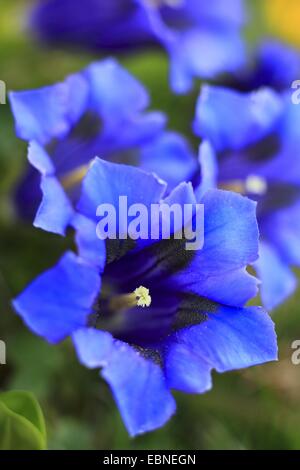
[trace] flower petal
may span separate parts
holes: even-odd
[[[10,93],[10,101],[16,124],[16,131],[18,136],[25,140],[35,140],[43,144],[48,143],[51,139],[63,137],[69,130],[71,126],[78,118],[82,113],[87,95],[87,85],[85,80],[78,74],[71,76],[64,82],[42,88],[36,90],[13,92]]]
[[[300,202],[296,202],[288,207],[284,207],[276,211],[275,210],[262,220],[261,227],[261,231],[264,238],[266,239],[275,247],[283,261],[289,264],[300,266],[300,247],[299,243],[300,235]]]
[[[201,263],[206,272],[214,272],[217,274],[219,268],[224,272],[236,268],[245,266],[258,257],[258,230],[256,218],[256,203],[247,198],[235,193],[231,192],[216,190],[211,190],[206,193],[201,201],[204,205],[205,209],[205,240],[204,249],[199,254],[201,257]]]
[[[185,392],[202,393],[208,390],[211,386],[211,379],[210,374],[213,369],[221,373],[226,371],[248,367],[277,359],[277,351],[276,336],[273,323],[268,315],[262,308],[252,307],[241,309],[236,309],[219,305],[214,307],[216,311],[208,312],[208,319],[196,326],[179,331],[168,341],[165,357],[165,367],[167,379],[169,386]]]
[[[256,280],[245,271],[245,267],[256,260],[258,256],[258,231],[256,219],[256,203],[235,193],[217,190],[208,190],[201,201],[204,205],[204,245],[202,249],[194,251],[185,267],[170,277],[179,289],[185,292],[191,292],[203,296],[207,296],[213,300],[239,306],[251,298],[256,291]],[[233,284],[237,285],[233,290]]]
[[[197,168],[197,162],[193,153],[186,140],[179,134],[172,132],[166,132],[161,134],[158,138],[152,141],[141,150],[140,163],[141,167],[147,171],[153,172],[157,174],[168,183],[168,188],[172,189],[183,181],[191,181],[192,178]]]
[[[103,61],[94,62],[85,69],[84,74],[89,82],[90,90],[90,105],[96,109],[99,114],[103,117],[105,121],[109,120],[120,121],[131,116],[140,111],[144,110],[149,104],[149,96],[143,85],[113,59],[110,58]]]
[[[197,201],[200,200],[209,189],[213,189],[217,188],[217,178],[218,174],[217,159],[216,154],[212,146],[209,141],[203,141],[199,148],[199,160],[201,172],[201,181],[198,187],[195,191]]]
[[[283,105],[282,98],[269,88],[263,88],[255,92],[244,94],[233,90],[220,87],[205,85],[198,99],[194,124],[195,133],[203,138],[209,139],[216,150],[220,151],[228,149],[234,150],[238,150],[247,145],[253,144],[267,135],[273,128],[281,112]]]
[[[32,331],[48,340],[50,343],[55,343],[63,339],[78,328],[85,326],[88,316],[91,311],[92,305],[100,289],[100,278],[95,270],[72,252],[67,252],[55,266],[41,275],[28,286],[13,302],[15,309]]]
[[[144,2],[139,1],[117,0],[103,1],[99,9],[99,0],[85,0],[84,4],[79,0],[45,0],[37,5],[33,10],[31,21],[32,28],[41,40],[51,44],[74,44],[94,50],[123,50],[139,44],[148,44],[153,38],[148,22],[148,18],[143,7]]]
[[[186,93],[192,86],[193,77],[211,78],[222,72],[231,72],[235,71],[243,66],[245,62],[245,46],[238,31],[233,30],[226,28],[204,28],[191,29],[178,35],[177,39],[169,49],[171,57],[171,85],[174,91],[178,93]]]
[[[254,265],[255,268],[262,283],[260,288],[263,305],[268,309],[272,309],[276,307],[290,296],[295,291],[297,284],[297,280],[295,276],[288,266],[274,249],[273,247],[266,243],[260,243],[260,256]]]
[[[147,359],[126,343],[114,339],[107,332],[91,329],[82,329],[74,333],[73,338],[77,353],[82,364],[90,368],[103,367],[101,374],[109,384],[129,433],[133,436],[162,427],[175,411],[175,402],[167,387],[162,369],[150,359]]]
[[[51,159],[47,152],[38,142],[34,141],[30,141],[28,149],[28,159],[32,166],[38,170],[42,175],[51,175],[55,173],[55,168]]]
[[[286,89],[290,88],[292,82],[299,76],[300,68],[300,60],[298,51],[287,45],[273,40],[264,40],[259,47],[258,51],[257,64],[255,76],[255,83],[257,87],[267,85],[265,84],[270,84],[274,87],[282,89]]]
[[[55,176],[42,176],[41,180],[42,200],[36,215],[34,222],[34,226],[50,232],[56,233],[64,236],[67,227],[71,220],[74,214],[74,210],[70,201],[65,193],[63,188]]]
[[[72,225],[76,232],[75,237],[80,256],[87,261],[98,268],[101,273],[103,272],[105,266],[106,258],[106,248],[105,241],[97,237],[96,228],[96,222],[83,216],[80,214],[76,214],[72,220]]]
[[[97,158],[94,159],[86,176],[83,181],[82,188],[82,194],[78,204],[78,208],[81,213],[95,220],[97,207],[101,204],[110,204],[116,209],[118,221],[119,196],[126,196],[127,200],[128,206],[138,203],[143,203],[148,209],[152,203],[159,202],[165,192],[166,184],[153,175],[134,167],[118,164],[113,164]]]

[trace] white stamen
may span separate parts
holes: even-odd
[[[137,306],[145,307],[149,307],[151,303],[151,297],[149,294],[149,289],[146,288],[142,286],[136,288],[134,292],[135,295],[137,300]]]
[[[254,175],[249,175],[251,176],[248,176],[245,182],[245,188],[248,193],[256,194],[257,195],[263,195],[266,193],[268,188],[267,181],[262,177]]]

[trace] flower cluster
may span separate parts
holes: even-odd
[[[181,135],[166,130],[166,117],[162,112],[146,111],[149,101],[148,93],[142,85],[113,59],[109,59],[93,63],[81,72],[70,76],[63,82],[35,90],[14,92],[10,92],[10,100],[16,124],[16,132],[19,137],[29,142],[28,159],[31,165],[18,190],[16,196],[20,214],[31,218],[36,212],[34,226],[59,234],[64,234],[74,215],[74,206],[78,198],[81,182],[93,157],[99,155],[106,160],[138,165],[146,170],[156,172],[168,182],[171,189],[184,179],[189,180],[193,175],[197,167],[192,151],[187,141]],[[59,204],[64,210],[57,214],[54,208]],[[40,202],[40,187],[43,195]]]
[[[289,87],[300,69],[299,52],[274,41],[265,41],[250,55],[246,54],[241,32],[247,17],[242,0],[213,0],[206,2],[187,0],[86,0],[45,0],[33,10],[31,26],[45,42],[66,43],[111,53],[158,44],[166,50],[170,61],[172,91],[189,92],[196,76],[206,80],[201,86],[192,128],[199,141],[199,156],[186,137],[167,129],[167,118],[162,112],[150,110],[148,91],[113,58],[103,59],[68,77],[62,82],[34,90],[10,92],[10,99],[17,135],[28,143],[29,166],[16,191],[16,204],[22,217],[34,220],[34,226],[61,235],[71,228],[77,250],[65,253],[56,265],[37,277],[13,302],[16,311],[31,330],[52,344],[70,337],[80,361],[85,367],[99,369],[110,387],[129,433],[133,436],[161,427],[176,410],[172,390],[202,394],[212,388],[212,371],[224,372],[277,360],[277,342],[273,323],[268,312],[289,297],[297,286],[292,266],[300,266],[300,161],[298,155],[300,132],[297,126],[300,111],[292,102]],[[131,237],[118,203],[124,196],[131,207],[166,206],[171,214],[175,206],[184,212],[186,205],[204,208],[203,245],[195,250],[186,250],[186,239],[177,235],[185,232],[186,220],[169,220],[169,238],[158,228],[155,236]],[[118,236],[113,239],[98,236],[99,210],[101,205],[114,207]],[[259,293],[264,307],[247,305]],[[188,223],[194,226],[197,214],[192,212]]]
[[[195,132],[206,140],[202,149],[204,155],[200,156],[204,166],[209,166],[205,180],[205,189],[218,186],[236,191],[250,197],[258,202],[257,215],[261,238],[259,259],[254,265],[262,282],[261,287],[262,300],[268,309],[274,308],[288,297],[296,288],[296,278],[289,266],[300,266],[299,240],[300,232],[300,162],[298,151],[300,143],[300,132],[295,124],[300,118],[299,108],[292,104],[290,91],[275,92],[271,87],[262,87],[257,90],[245,93],[226,88],[206,85],[202,89],[197,104],[194,125]]]

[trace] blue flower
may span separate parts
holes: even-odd
[[[93,63],[80,73],[71,75],[63,82],[35,90],[14,92],[10,93],[10,100],[16,124],[16,132],[19,137],[29,142],[28,158],[31,166],[20,186],[17,196],[17,202],[23,214],[31,218],[35,215],[34,226],[63,235],[74,214],[74,208],[80,189],[80,184],[91,160],[96,156],[118,162],[137,164],[149,171],[156,171],[173,187],[184,179],[189,180],[195,170],[197,162],[186,140],[177,133],[165,131],[166,118],[162,113],[145,111],[149,103],[149,97],[144,87],[114,60],[110,59]],[[58,213],[57,205],[63,206],[64,211]]]
[[[147,208],[162,201],[169,205],[196,202],[192,184],[182,183],[165,197],[166,184],[153,175],[137,168],[109,162],[95,158],[84,180],[76,214],[76,238],[79,254],[67,252],[55,266],[38,277],[14,302],[15,309],[31,330],[53,344],[70,335],[81,363],[89,368],[101,369],[101,374],[110,386],[129,433],[134,435],[155,429],[163,425],[175,411],[175,403],[171,393],[172,389],[190,393],[204,393],[212,387],[211,370],[222,372],[277,360],[276,338],[272,321],[261,307],[244,307],[245,303],[257,293],[256,279],[246,272],[246,266],[256,260],[258,255],[258,232],[255,213],[256,203],[238,194],[212,189],[201,198],[205,212],[204,245],[201,250],[186,251],[184,241],[176,238],[155,240],[133,240],[120,239],[103,241],[96,236],[96,210],[99,204],[112,204],[116,209],[119,221],[118,202],[119,196],[127,196],[128,204],[141,203]]]
[[[261,293],[264,305],[270,310],[286,299],[296,288],[296,278],[289,267],[293,265],[300,266],[300,162],[299,153],[300,135],[299,128],[295,123],[299,122],[300,108],[291,103],[291,93],[278,93],[269,88],[262,88],[255,92],[243,93],[220,87],[204,86],[198,100],[194,125],[195,132],[206,140],[201,149],[201,157],[204,185],[197,189],[200,195],[208,189],[216,186],[234,190],[247,195],[258,202],[258,222],[261,236],[260,257],[255,266],[262,282]]]
[[[235,71],[245,64],[246,54],[241,32],[246,16],[243,0],[213,0],[209,2],[188,0],[112,0],[108,2],[104,0],[48,0],[42,2],[35,8],[32,19],[32,27],[41,39],[47,42],[73,44],[100,50],[121,50],[151,44],[158,44],[165,48],[170,57],[171,71],[171,86],[177,92],[186,92],[191,88],[194,77],[211,78],[221,73]]]

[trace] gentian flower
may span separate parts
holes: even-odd
[[[195,170],[197,163],[192,151],[185,139],[176,133],[165,131],[166,118],[161,112],[146,112],[149,101],[148,94],[142,85],[114,60],[110,59],[93,63],[81,72],[68,76],[64,82],[34,90],[14,92],[10,92],[10,100],[16,124],[16,132],[19,137],[29,142],[28,159],[31,165],[17,192],[17,203],[21,213],[32,219],[35,213],[34,225],[45,230],[49,230],[59,234],[64,234],[74,215],[74,205],[78,197],[81,180],[88,168],[90,161],[97,155],[112,161],[136,164],[150,171],[155,171],[168,181],[170,188],[175,186],[183,179],[188,179]],[[64,206],[64,212],[58,213],[56,209],[58,205]]]
[[[147,208],[162,201],[170,206],[197,202],[191,184],[183,182],[165,197],[166,184],[154,175],[133,167],[109,162],[96,158],[84,178],[76,216],[76,237],[79,254],[67,252],[55,266],[41,275],[14,300],[15,309],[31,330],[54,344],[70,335],[81,363],[89,368],[101,369],[102,376],[109,384],[129,433],[133,436],[162,426],[176,410],[172,389],[188,393],[204,393],[212,387],[211,371],[221,372],[247,367],[277,359],[277,347],[273,324],[267,313],[261,307],[244,307],[245,303],[257,292],[256,279],[246,272],[246,266],[256,260],[258,253],[258,232],[255,213],[256,203],[236,193],[217,190],[208,190],[202,199],[205,214],[204,245],[200,250],[186,251],[184,241],[173,236],[169,239],[129,239],[101,240],[96,236],[97,208],[100,204],[110,204],[116,208],[117,222],[120,216],[118,202],[120,196],[128,196],[128,206],[138,203]]]
[[[255,92],[243,93],[220,87],[204,86],[198,100],[194,125],[195,132],[207,141],[203,143],[200,157],[203,167],[204,186],[198,189],[200,195],[209,188],[218,186],[224,188],[235,190],[250,197],[258,202],[258,221],[261,237],[260,258],[254,265],[262,282],[261,294],[264,305],[270,310],[286,299],[296,288],[296,278],[289,266],[300,266],[300,161],[299,157],[300,133],[296,124],[299,120],[299,107],[292,104],[291,93],[278,93],[268,88],[262,88]]]
[[[41,2],[35,9],[31,20],[33,29],[43,41],[50,43],[66,43],[104,51],[119,50],[152,44],[161,46],[169,53],[171,70],[171,86],[175,92],[186,92],[191,88],[194,77],[211,78],[221,73],[230,73],[245,65],[245,49],[241,34],[241,29],[245,22],[246,15],[243,0],[213,0],[209,2],[188,0],[100,0],[49,0]]]

